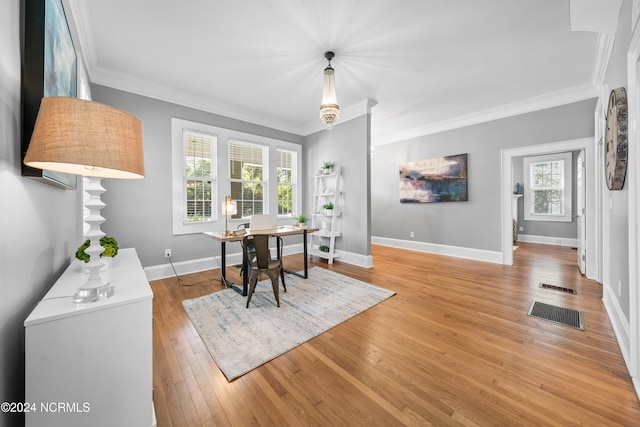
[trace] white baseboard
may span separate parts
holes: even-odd
[[[341,255],[336,260],[360,267],[365,268],[373,268],[373,257],[370,255],[364,255],[340,250],[335,252]]]
[[[630,358],[630,350],[631,346],[630,341],[630,323],[626,318],[618,302],[613,289],[608,285],[603,285],[603,303],[613,328],[619,346],[625,362],[629,371],[631,371]]]
[[[183,261],[173,262],[173,267],[168,261],[164,264],[146,267],[144,269],[148,281],[174,277],[176,273],[180,276],[203,271],[220,269],[221,265],[220,256]],[[367,256],[344,251],[337,251],[340,256],[337,260],[343,262],[365,268],[370,268],[373,266],[372,255]],[[283,255],[301,254],[303,251],[303,243],[284,245]],[[227,253],[227,257],[226,262],[227,266],[236,265],[242,263],[242,255],[239,251],[235,253]],[[175,268],[175,274],[172,268]]]
[[[502,264],[502,252],[484,250],[436,244],[423,242],[411,241],[390,238],[378,237],[373,236],[371,243],[386,246],[407,249],[423,252],[439,254],[462,258]]]
[[[535,243],[542,244],[559,246],[576,247],[578,246],[578,240],[573,238],[565,238],[545,236],[528,235],[524,234],[518,234],[517,242]]]

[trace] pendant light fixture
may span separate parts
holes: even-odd
[[[330,61],[335,57],[333,52],[328,51],[323,56],[328,60],[328,64],[324,71],[323,94],[322,103],[320,107],[320,117],[326,125],[327,130],[333,129],[335,121],[339,118],[339,107],[337,103],[335,80],[335,73]]]

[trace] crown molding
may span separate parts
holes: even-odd
[[[222,116],[298,135],[302,135],[305,127],[298,123],[267,117],[263,114],[234,105],[211,101],[210,99],[193,95],[177,89],[155,84],[151,82],[132,78],[123,74],[108,73],[94,68],[91,78],[91,82],[147,97]]]
[[[596,87],[589,83],[564,90],[543,95],[469,114],[415,128],[402,132],[397,132],[392,135],[384,135],[378,138],[372,137],[372,145],[377,146],[405,140],[487,122],[518,115],[546,109],[598,97],[598,92]]]
[[[611,34],[598,33],[595,58],[591,82],[593,86],[597,87],[603,84],[605,79],[607,70],[615,39],[615,36]]]

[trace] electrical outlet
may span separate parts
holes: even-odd
[[[414,233],[412,230],[410,233],[410,238],[414,238]]]
[[[519,229],[520,232],[523,232],[524,231],[524,227],[522,226],[520,226]]]
[[[171,249],[165,249],[165,258],[167,258],[171,257]]]

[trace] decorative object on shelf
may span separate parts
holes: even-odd
[[[412,162],[401,163],[399,168],[400,180],[400,203],[423,203],[453,201],[468,201],[467,182],[467,153],[458,155],[435,158]]]
[[[116,239],[112,237],[105,237],[100,238],[100,244],[104,249],[102,253],[100,253],[100,257],[115,257],[118,253],[118,244]],[[75,254],[75,257],[79,260],[83,261],[86,263],[90,261],[90,255],[84,251],[90,246],[90,241],[88,238],[78,249]]]
[[[335,80],[335,72],[331,65],[331,60],[335,57],[335,53],[329,51],[324,54],[324,58],[328,60],[328,64],[324,71],[323,94],[322,103],[320,109],[320,117],[326,125],[326,129],[329,130],[333,129],[335,123],[339,116],[339,106],[337,103]]]
[[[327,161],[323,162],[322,171],[324,175],[328,175],[332,173],[333,171],[333,169],[334,163]]]
[[[125,112],[103,104],[74,98],[60,97],[45,97],[42,101],[30,143],[23,162],[28,166],[53,171],[90,177],[84,190],[90,195],[85,207],[90,211],[85,221],[90,225],[86,235],[90,241],[90,246],[84,251],[91,257],[85,268],[90,272],[87,282],[77,290],[73,300],[77,303],[93,302],[102,299],[108,298],[114,294],[114,288],[111,284],[103,282],[99,272],[103,265],[99,255],[105,250],[100,244],[100,239],[105,235],[99,227],[105,219],[99,213],[105,205],[101,200],[101,195],[105,190],[101,185],[102,178],[132,179],[140,179],[144,177],[144,157],[142,124],[139,119]]]
[[[333,214],[334,205],[333,202],[329,202],[323,205],[324,213],[325,215],[329,215],[329,216]]]
[[[605,179],[609,190],[622,190],[625,181],[627,166],[628,144],[628,109],[626,92],[624,88],[620,87],[611,91],[609,99],[606,121],[605,148]]]
[[[521,194],[522,192],[522,185],[520,183],[516,183],[514,187],[513,194]]]
[[[222,215],[225,216],[225,229],[224,236],[231,236],[232,232],[229,231],[228,224],[228,217],[237,214],[237,202],[231,198],[229,194],[222,203]]]
[[[303,227],[306,225],[307,218],[305,214],[302,214],[296,218],[296,220],[298,224],[298,226],[302,228]]]
[[[329,247],[329,246],[324,245],[320,245],[318,249],[322,252],[328,253],[330,248]]]
[[[330,189],[326,187],[324,189],[323,187],[322,194],[326,195],[329,194],[330,194]]]

